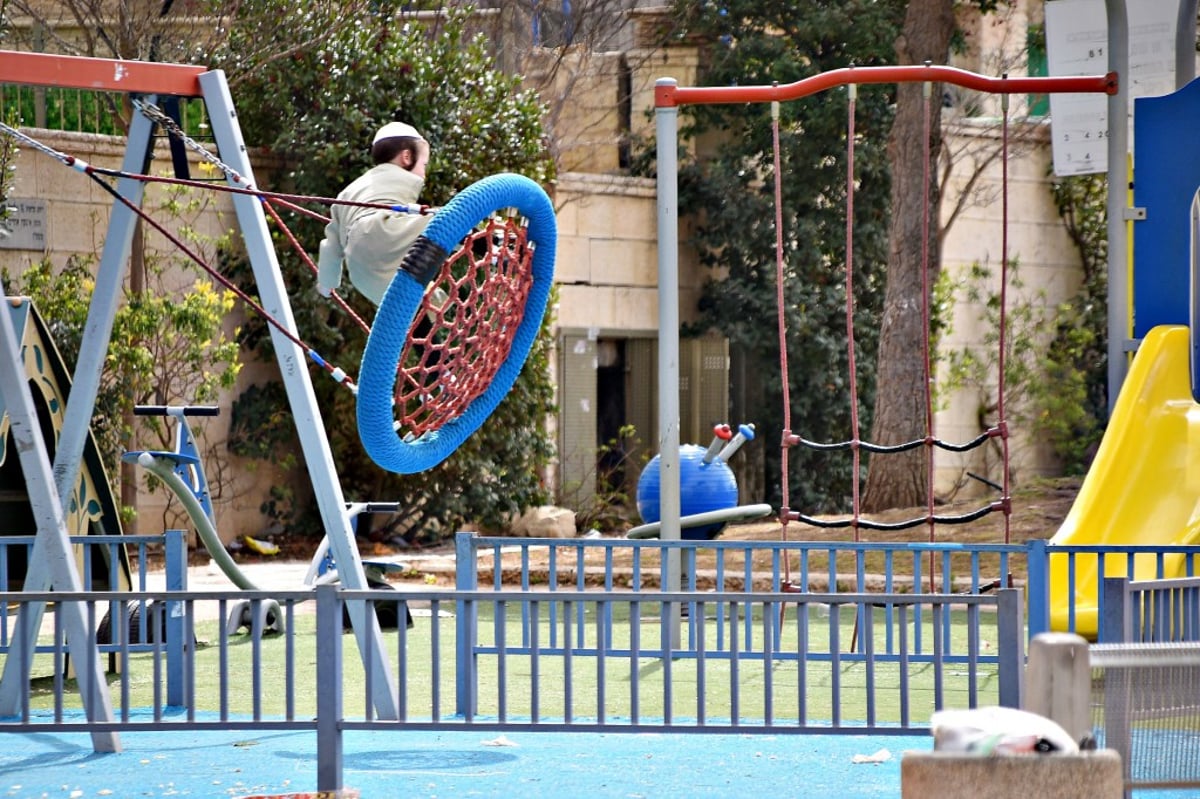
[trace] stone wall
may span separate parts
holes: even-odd
[[[1120,756],[1110,749],[1080,754],[985,756],[942,752],[905,753],[901,765],[901,799],[1008,799],[1015,796],[1050,797],[1057,799],[1121,799],[1125,794]]]
[[[985,160],[1000,151],[1000,129],[996,121],[980,120],[951,126],[945,145],[959,154],[959,166],[944,189],[943,224],[948,222],[951,210],[966,191],[961,213],[948,226],[942,248],[942,265],[951,277],[962,277],[976,264],[988,267],[993,277],[980,287],[989,292],[999,292],[1003,258],[1016,265],[1016,280],[1010,279],[1007,300],[1009,311],[1025,303],[1054,319],[1054,308],[1078,289],[1082,276],[1079,253],[1069,238],[1050,193],[1049,125],[1012,126],[1007,181],[1007,227],[1004,218],[1004,184],[1000,159]],[[968,441],[983,431],[978,419],[980,406],[995,402],[998,377],[997,344],[987,339],[997,332],[981,305],[959,300],[954,306],[950,331],[941,343],[942,351],[969,349],[992,367],[985,384],[966,386],[943,398],[935,421],[937,436],[953,442]],[[985,448],[965,453],[937,452],[937,491],[944,496],[960,484],[967,495],[989,491],[983,483],[965,478],[967,470],[1000,482],[999,461],[993,449]],[[1013,473],[1016,481],[1057,473],[1053,453],[1026,428],[1014,423],[1010,443]],[[1007,394],[1009,421],[1026,409],[1011,385]],[[978,182],[968,189],[967,181],[978,171]],[[1019,325],[1014,326],[1015,335],[1029,334]]]

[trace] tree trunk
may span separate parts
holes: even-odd
[[[927,111],[922,83],[899,84],[896,113],[889,142],[889,157],[892,169],[892,207],[888,268],[877,365],[877,386],[871,440],[881,444],[893,444],[924,437],[926,430],[926,389],[922,343],[926,338],[922,270],[927,263],[931,285],[939,270],[936,166],[941,144],[940,126],[941,86],[935,83]],[[927,458],[932,455],[921,447],[903,453],[871,456],[862,507],[867,512],[925,504],[927,500]],[[902,34],[895,45],[899,64],[945,63],[955,25],[952,0],[913,0],[908,4]],[[930,152],[926,153],[926,115],[929,119]]]

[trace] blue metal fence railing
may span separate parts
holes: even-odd
[[[500,699],[481,700],[482,683],[493,685],[500,698],[532,691],[541,704],[530,708],[532,723],[545,722],[608,728],[753,727],[800,730],[851,725],[860,731],[926,729],[928,714],[952,697],[966,706],[1020,702],[1009,674],[1019,672],[1022,635],[1019,592],[1006,589],[996,596],[822,594],[682,592],[678,593],[506,592],[466,607],[467,619],[480,633],[465,657],[466,671],[457,675],[458,716],[506,718]],[[946,616],[957,615],[962,654],[952,659],[936,645],[922,654],[913,650],[911,632],[918,608],[922,608],[932,629]],[[566,698],[556,719],[543,702],[544,694],[577,688],[580,673],[598,701],[576,705]],[[687,636],[675,647],[666,629],[671,606],[688,606]],[[505,676],[515,674],[554,675],[553,688]],[[864,620],[858,651],[848,651],[850,627],[861,615]],[[633,699],[650,700],[665,715],[650,719],[638,711]],[[779,611],[786,603],[798,609],[791,621],[779,626]],[[488,607],[491,623],[478,624],[476,613]],[[651,663],[660,669],[648,680],[641,669]],[[883,641],[890,633],[898,643],[886,652]],[[673,704],[681,689],[689,695],[683,706]],[[721,628],[736,628],[725,635],[725,647],[718,640]],[[703,690],[708,684],[721,687],[715,697]],[[1014,657],[1006,662],[995,650]]]
[[[116,655],[122,643],[134,652],[146,652],[154,648],[149,621],[152,614],[167,611],[164,643],[166,647],[167,700],[171,704],[182,704],[183,650],[181,621],[173,606],[156,606],[144,599],[152,563],[151,552],[161,552],[166,589],[175,591],[185,589],[187,574],[186,531],[171,530],[161,535],[88,535],[71,537],[83,588],[90,591],[100,588],[113,589],[127,585],[129,592],[110,602],[93,621],[97,636],[97,651],[108,655],[110,671],[116,668]],[[21,590],[23,579],[23,567],[33,550],[35,536],[30,535],[0,536],[0,592]],[[0,654],[8,655],[19,613],[20,603],[0,603]],[[34,647],[34,653],[54,653],[61,642],[42,642]]]
[[[1125,577],[1106,577],[1103,584],[1102,599],[1105,610],[1100,636],[1100,641],[1118,643],[1151,643],[1200,642],[1200,577],[1132,581]]]
[[[726,541],[702,542],[608,539],[503,539],[461,534],[456,538],[457,583],[454,589],[351,591],[328,586],[306,591],[188,591],[181,581],[169,590],[146,591],[146,548],[162,537],[90,537],[79,546],[131,546],[138,551],[130,592],[0,592],[0,645],[11,635],[11,613],[23,603],[84,601],[91,626],[133,597],[144,614],[138,624],[119,622],[112,643],[86,642],[85,657],[110,656],[116,664],[113,722],[88,722],[66,681],[64,634],[54,613],[44,623],[16,718],[0,719],[0,732],[166,729],[298,729],[316,732],[323,785],[340,780],[340,736],[345,729],[442,729],[902,734],[926,730],[933,709],[1020,703],[1025,644],[1038,619],[1051,620],[1050,603],[1073,600],[1072,585],[1051,584],[1049,562],[1078,552],[1106,558],[1147,554],[1130,548],[988,546]],[[417,626],[388,632],[382,640],[398,685],[396,714],[381,719],[371,680],[358,659],[342,657],[343,605],[350,601],[412,608]],[[1191,617],[1180,615],[1200,594],[1190,582],[1164,606],[1140,581],[1125,589],[1149,597],[1142,630],[1193,630]],[[278,601],[283,619],[278,635],[253,622],[245,635],[227,623],[234,606]],[[674,551],[686,574],[679,592],[660,591],[657,571]],[[1197,551],[1145,547],[1155,568],[1167,569],[1171,554],[1190,562]],[[11,565],[28,541],[0,541],[0,565]],[[1020,580],[1009,577],[1025,566],[1030,624]],[[98,548],[89,558],[113,558]]]
[[[478,659],[513,655],[626,658],[635,643],[619,638],[629,617],[654,607],[659,643],[636,643],[640,655],[700,665],[723,661],[733,670],[753,663],[798,664],[797,724],[811,724],[805,712],[813,694],[806,671],[827,668],[827,714],[820,723],[842,724],[845,706],[842,669],[861,669],[861,684],[852,687],[863,702],[850,724],[874,726],[878,669],[897,670],[903,683],[911,669],[931,669],[930,708],[944,701],[942,676],[955,667],[964,670],[964,705],[980,701],[979,675],[985,672],[1000,683],[988,685],[987,701],[1019,702],[1019,669],[1006,670],[998,652],[1023,652],[1024,623],[1010,620],[1023,615],[1023,606],[1007,588],[1011,559],[1024,553],[1022,546],[927,545],[745,541],[688,541],[580,539],[576,540],[489,538],[463,532],[456,539],[457,591],[493,591],[511,605],[512,587],[544,596],[511,611],[521,614],[516,640],[499,639],[509,628],[493,621],[495,632],[483,628],[467,606],[458,607],[458,637],[475,645],[457,650],[459,714],[477,712],[470,676]],[[671,602],[658,590],[658,572],[672,551],[680,552],[688,601]],[[590,633],[586,608],[592,594],[600,596],[595,631]],[[913,724],[905,696],[899,699],[900,713],[887,724]],[[1014,608],[1002,611],[996,588]],[[700,569],[698,548],[711,555]]]
[[[1023,654],[1020,592],[1006,589],[995,595],[788,594],[781,592],[597,592],[393,590],[351,591],[324,584],[313,591],[149,591],[141,598],[166,611],[148,616],[150,647],[137,651],[126,635],[114,648],[118,663],[112,721],[88,721],[85,699],[66,683],[64,634],[55,614],[42,638],[53,643],[20,674],[23,687],[17,716],[0,719],[3,731],[312,730],[318,737],[319,771],[340,775],[340,737],[344,729],[441,729],[720,732],[840,732],[899,734],[926,730],[929,713],[938,706],[1017,703]],[[386,642],[399,686],[396,717],[378,717],[369,675],[354,656],[343,656],[343,604],[365,600],[377,606],[402,602],[417,611],[417,628],[399,627]],[[958,626],[997,630],[999,657],[987,652],[983,637],[968,634],[964,661],[943,659],[937,644],[927,656],[914,655],[907,642],[916,607],[923,607],[933,628],[944,614],[960,615]],[[0,592],[0,602],[81,602],[92,626],[106,607],[127,595],[117,592]],[[255,623],[246,635],[229,632],[228,617],[237,601],[279,602],[284,620],[278,635]],[[163,690],[171,619],[180,620],[184,667],[180,704],[168,701]],[[695,637],[677,649],[663,629],[671,607],[694,608]],[[886,614],[876,605],[882,600],[892,605],[897,643],[893,657],[881,653]],[[865,619],[860,652],[845,653],[845,630],[861,615]],[[451,631],[462,628],[450,614],[469,619],[480,640],[456,640]],[[799,610],[779,629],[778,610],[785,603]],[[724,651],[716,647],[716,627],[731,626]],[[84,659],[100,656],[93,635],[84,649]],[[827,642],[826,653],[813,652],[815,641]],[[741,631],[747,619],[754,632],[747,640]],[[548,609],[560,605],[552,625]]]
[[[1200,575],[1200,545],[1089,545],[1049,546],[1043,539],[1017,544],[802,542],[713,540],[696,547],[695,542],[615,539],[514,539],[461,533],[455,543],[458,563],[476,563],[475,571],[459,569],[457,587],[465,591],[480,587],[480,574],[494,591],[518,584],[523,591],[540,586],[550,591],[589,588],[606,591],[640,591],[655,588],[667,552],[681,552],[685,590],[740,591],[750,589],[796,592],[866,590],[883,593],[923,591],[927,593],[975,594],[1010,585],[1026,588],[1028,637],[1051,630],[1076,632],[1093,640],[1101,634],[1096,621],[1105,618],[1102,578],[1121,575],[1131,579],[1159,579]],[[923,625],[913,630],[917,651],[929,649]],[[710,554],[704,570],[698,569],[698,551]]]
[[[1049,546],[1043,541],[1031,541],[1026,543],[1028,577],[1030,637],[1049,630],[1076,632],[1089,639],[1105,641],[1103,625],[1112,610],[1106,606],[1104,578],[1123,577],[1132,581],[1193,577],[1200,574],[1200,546],[1176,545],[1087,545]]]

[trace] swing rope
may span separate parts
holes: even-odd
[[[225,288],[232,292],[250,308],[305,353],[309,359],[326,371],[333,379],[356,393],[358,385],[344,370],[328,361],[244,291],[213,267],[176,235],[149,215],[137,204],[131,201],[100,176],[104,173],[84,160],[59,151],[25,134],[0,120],[0,131],[28,146],[91,178],[100,187],[156,231]]]
[[[860,538],[861,489],[859,478],[861,471],[861,433],[858,409],[859,400],[856,357],[857,350],[854,330],[854,235],[855,159],[855,129],[858,85],[853,83],[848,85],[846,181],[845,266],[844,270],[845,318],[848,346],[848,382],[852,439],[857,444],[851,448],[853,462],[852,471],[852,517],[851,524],[855,542]]]
[[[787,358],[786,335],[787,337],[783,230],[782,175],[780,132],[780,102],[772,101],[771,108],[774,177],[776,276],[777,319],[782,385],[783,413],[783,434],[785,442],[791,433],[790,381]],[[789,448],[786,444],[781,447],[781,470],[784,477],[781,486],[781,541],[787,542],[789,516],[787,512],[790,500],[789,487]],[[784,586],[791,585],[790,558],[784,555]]]
[[[328,222],[329,218],[316,213],[295,202],[300,198],[277,196],[269,198],[266,192],[258,191],[248,180],[201,144],[187,134],[175,120],[156,106],[140,99],[134,99],[133,104],[146,117],[159,125],[171,136],[175,138],[204,161],[223,173],[231,185],[257,197],[262,203],[267,214],[291,245],[293,249],[314,276],[318,274],[318,267],[275,208],[272,200],[295,212],[303,214],[322,222]],[[335,289],[330,295],[336,304],[365,332],[369,334],[370,327]]]
[[[382,467],[401,474],[425,471],[441,462],[481,425],[510,390],[538,336],[553,281],[557,229],[553,205],[541,187],[522,175],[500,174],[484,178],[461,191],[437,216],[404,258],[370,329],[360,369],[361,384],[327,361],[265,309],[107,181],[111,177],[180,184],[256,195],[286,232],[286,228],[267,200],[285,196],[259,191],[212,154],[203,157],[239,186],[156,178],[104,169],[56,150],[1,122],[0,131],[88,176],[233,293],[357,396],[359,433],[366,451]],[[347,203],[391,210],[398,206]],[[303,253],[291,231],[284,234]]]
[[[1005,93],[1001,97],[1002,111],[1002,182],[1005,189],[1002,196],[1002,254],[998,342],[999,347],[997,382],[997,428],[1000,433],[1002,452],[1003,487],[1002,496],[1004,519],[1005,543],[1009,544],[1011,535],[1010,444],[1007,425],[1006,402],[1006,369],[1008,352],[1007,329],[1007,296],[1009,261],[1009,198],[1007,189],[1009,176],[1009,94]]]

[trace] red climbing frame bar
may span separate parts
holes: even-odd
[[[1118,81],[1116,73],[1092,76],[995,78],[952,67],[928,65],[904,66],[849,67],[826,72],[785,85],[732,87],[681,87],[670,85],[657,85],[655,92],[655,105],[660,108],[696,104],[785,101],[797,99],[842,85],[853,84],[920,82],[946,83],[995,94],[1102,93],[1112,95],[1117,93]]]
[[[16,84],[37,86],[199,97],[201,93],[198,77],[208,71],[208,67],[199,66],[19,52],[0,50],[0,84]]]

